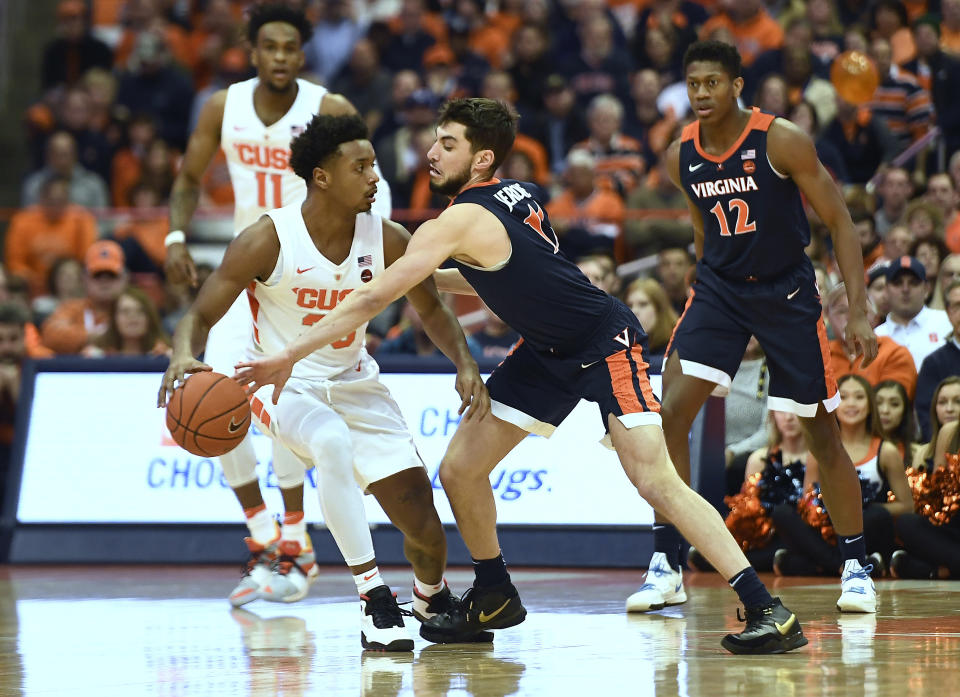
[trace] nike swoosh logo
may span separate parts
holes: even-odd
[[[301,274],[311,270],[315,268],[315,266],[310,267],[301,269],[299,266],[296,270],[297,274]]]
[[[791,614],[790,618],[782,625],[774,621],[774,623],[780,634],[785,636],[796,621],[796,618],[794,614]]]
[[[228,425],[227,429],[229,433],[234,433],[242,429],[246,423],[250,416],[246,416],[238,423],[235,422],[233,416]]]
[[[850,538],[849,537],[847,541],[848,543],[853,542],[860,540],[863,536],[862,534],[856,537]]]
[[[692,164],[688,166],[689,172],[693,172],[699,169],[704,163],[700,163],[696,165]]]
[[[585,363],[581,363],[581,368],[584,369],[588,368],[593,365],[599,362],[600,361],[594,361],[594,362],[583,364]]]
[[[365,581],[371,580],[373,578],[377,575],[376,571],[375,573],[373,573],[368,576],[364,576],[363,579]]]
[[[247,128],[244,126],[233,125],[233,130],[239,132],[244,130]]]
[[[800,289],[799,287],[790,293],[786,296],[788,300],[792,299],[799,291]]]
[[[488,615],[482,611],[479,615],[479,621],[482,623],[487,623],[503,611],[507,606],[511,600],[508,599],[495,611]]]

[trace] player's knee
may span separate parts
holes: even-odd
[[[439,470],[439,475],[441,483],[447,492],[451,489],[470,482],[473,478],[470,465],[466,460],[454,457],[448,455],[442,460]]]
[[[336,474],[353,477],[353,450],[349,432],[346,428],[340,429],[332,428],[317,431],[311,435],[309,448],[313,462],[319,474]]]
[[[230,487],[235,489],[257,480],[257,475],[256,471],[257,459],[252,447],[247,447],[248,441],[244,440],[237,448],[220,456],[220,462],[224,477]]]
[[[664,436],[668,441],[674,438],[679,437],[686,439],[695,417],[695,413],[692,418],[687,410],[673,400],[666,400],[661,405],[660,411],[662,420]]]

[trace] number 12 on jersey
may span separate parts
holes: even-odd
[[[756,231],[756,222],[749,219],[750,214],[748,202],[738,198],[734,198],[728,202],[727,210],[724,209],[722,202],[718,201],[714,207],[709,210],[716,216],[720,229],[720,236],[727,236],[744,234]],[[736,221],[733,233],[731,233],[727,218],[727,211],[731,213],[736,212]]]
[[[263,171],[256,171],[255,174],[257,183],[258,199],[258,206],[262,208],[270,207],[273,208],[278,208],[282,207],[282,173],[270,173]],[[272,189],[272,200],[268,205],[267,196],[267,189]]]

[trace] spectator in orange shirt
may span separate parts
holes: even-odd
[[[122,21],[124,30],[115,49],[114,55],[115,65],[118,69],[125,68],[134,50],[134,46],[139,35],[146,31],[154,31],[162,38],[176,60],[184,66],[192,66],[191,53],[186,33],[183,28],[174,23],[167,21],[163,16],[159,0],[128,0],[123,8]]]
[[[128,277],[123,251],[119,244],[110,240],[101,240],[92,245],[85,256],[85,274],[86,298],[64,301],[41,327],[44,344],[58,354],[79,354],[85,346],[104,334],[108,326],[111,310],[115,301],[126,287]]]
[[[612,190],[625,199],[639,183],[646,169],[643,144],[639,141],[622,133],[624,110],[621,101],[609,94],[602,94],[592,100],[587,113],[588,127],[591,135],[588,139],[577,144],[576,149],[585,149],[595,157],[598,185]]]
[[[161,207],[161,199],[159,193],[148,184],[140,182],[131,190],[130,195],[133,205],[129,213],[129,217],[117,224],[113,236],[120,244],[124,251],[127,270],[136,273],[150,273],[162,278],[162,271],[166,256],[166,248],[164,241],[168,231],[168,219]]]
[[[26,349],[26,355],[31,358],[48,358],[54,355],[50,349],[43,345],[40,334],[34,322],[29,319],[31,315],[29,294],[24,279],[17,276],[9,276],[1,263],[0,266],[0,303],[17,305],[22,308],[29,320],[24,324],[24,338]]]
[[[887,336],[878,336],[878,353],[876,359],[866,368],[861,367],[862,356],[851,356],[844,344],[843,338],[849,313],[849,307],[844,283],[840,283],[828,294],[825,305],[826,315],[836,337],[829,342],[831,364],[834,375],[856,374],[862,376],[874,387],[886,380],[894,380],[903,386],[912,401],[914,397],[917,381],[917,372],[915,362],[908,349]]]
[[[41,189],[40,203],[20,211],[13,216],[6,236],[5,259],[11,273],[23,276],[29,283],[31,295],[40,294],[45,287],[50,268],[57,258],[65,256],[81,259],[87,250],[95,241],[98,233],[95,219],[87,210],[69,203],[69,180],[59,176],[51,176],[44,183]]]
[[[126,207],[130,205],[129,191],[140,179],[142,164],[149,146],[156,137],[157,131],[154,118],[148,114],[143,113],[132,116],[126,128],[126,146],[114,155],[112,165],[111,186],[113,205],[119,207]]]
[[[779,24],[770,16],[764,7],[762,0],[720,0],[719,5],[720,13],[706,21],[701,31],[701,38],[707,38],[717,27],[723,27],[729,30],[732,34],[743,61],[744,67],[750,67],[758,55],[763,51],[779,47],[783,41],[783,31]]]
[[[559,238],[561,248],[567,256],[574,258],[599,250],[610,252],[622,247],[622,240],[617,243],[622,236],[622,228],[624,216],[624,204],[618,195],[609,190],[595,187],[595,160],[589,152],[576,148],[569,156],[564,177],[567,185],[546,207],[551,223]]]

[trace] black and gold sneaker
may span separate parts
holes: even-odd
[[[477,637],[492,629],[501,629],[514,626],[524,621],[527,612],[520,601],[518,592],[510,581],[495,586],[485,587],[474,586],[468,589],[460,601],[452,604],[448,610],[437,615],[422,623],[420,630],[421,637],[434,643],[457,643],[478,641]]]
[[[796,615],[783,606],[779,598],[774,598],[772,604],[763,607],[745,608],[746,617],[741,619],[738,608],[738,618],[747,623],[742,633],[726,635],[720,644],[733,654],[776,654],[790,651],[808,644]]]
[[[441,591],[429,597],[424,596],[414,587],[413,592],[413,616],[422,623],[442,614],[462,611],[462,600],[454,595],[444,581],[444,586]],[[462,639],[460,643],[479,643],[492,642],[494,637],[493,633],[489,631],[481,631]]]

